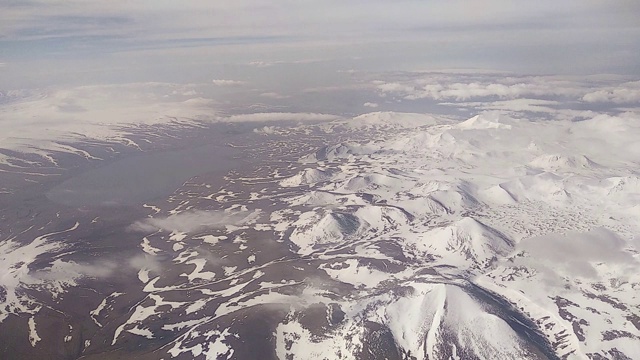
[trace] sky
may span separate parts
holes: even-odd
[[[640,2],[633,0],[598,1],[594,0],[532,1],[479,0],[473,1],[447,0],[278,0],[200,1],[132,0],[0,0],[0,88],[23,88],[69,83],[78,84],[156,81],[189,82],[207,76],[243,73],[243,66],[267,64],[330,62],[337,67],[382,71],[464,68],[492,69],[537,74],[584,74],[607,73],[635,75],[640,72]]]

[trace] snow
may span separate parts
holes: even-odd
[[[205,259],[192,259],[184,263],[188,264],[195,265],[193,272],[187,275],[182,273],[182,276],[186,276],[189,281],[192,282],[197,279],[209,280],[213,280],[215,277],[215,272],[203,271],[207,262]]]
[[[306,169],[298,174],[289,178],[284,179],[280,181],[280,186],[285,187],[294,187],[306,185],[312,185],[317,183],[322,182],[331,178],[331,174],[329,174],[324,171],[319,170],[315,169]]]
[[[186,314],[191,314],[196,312],[204,308],[208,302],[206,299],[201,299],[196,301],[188,306],[187,306],[185,310]]]
[[[141,269],[138,273],[138,278],[142,283],[146,283],[149,282],[150,279],[149,274],[150,270],[148,269]]]
[[[147,297],[134,305],[115,327],[111,344],[116,345],[126,337],[160,338],[151,325],[161,311],[175,320],[161,327],[177,336],[166,350],[171,357],[231,358],[233,329],[212,327],[217,320],[253,306],[270,304],[289,313],[275,328],[274,342],[279,358],[354,358],[366,345],[368,324],[373,323],[390,332],[399,350],[418,359],[475,356],[479,358],[512,359],[532,357],[524,336],[513,329],[514,320],[536,329],[559,357],[584,358],[598,353],[606,358],[614,348],[631,356],[638,353],[640,332],[634,324],[640,302],[640,260],[638,256],[640,227],[639,126],[637,119],[629,114],[598,116],[582,121],[531,121],[495,113],[481,114],[459,122],[429,115],[376,112],[317,126],[314,130],[327,132],[352,131],[358,136],[301,156],[298,163],[263,181],[287,190],[277,194],[251,191],[251,202],[245,202],[244,194],[223,189],[207,197],[221,202],[225,211],[197,210],[198,197],[181,201],[167,216],[148,204],[155,213],[131,226],[133,230],[146,233],[140,245],[146,255],[168,255],[168,266],[179,266],[182,281],[168,285],[156,271],[143,267],[137,273]],[[19,290],[19,283],[38,284],[29,267],[42,253],[60,251],[62,232],[20,245],[11,238],[0,244],[0,262],[9,272],[6,288]],[[500,92],[537,92],[529,87],[461,86],[457,88],[423,90],[443,98]],[[328,325],[320,337],[301,320],[309,306],[325,306],[329,324],[334,307],[344,311],[344,320]],[[288,247],[293,254],[275,260],[251,242],[255,231]],[[11,291],[1,311],[34,315],[39,309]],[[305,279],[287,278],[282,270],[274,280],[272,271],[275,266],[291,266],[296,275],[312,266],[320,271]],[[117,295],[111,294],[89,315],[101,327]],[[49,271],[66,272],[74,266],[53,262]],[[518,317],[513,316],[494,300],[504,301]],[[69,284],[45,285],[58,292]],[[223,245],[236,248],[217,257]],[[269,200],[264,209],[251,208]],[[34,320],[32,341],[37,344]]]
[[[36,271],[30,267],[43,256],[61,252],[67,248],[63,241],[66,234],[75,230],[80,226],[78,222],[69,228],[64,230],[46,233],[37,237],[30,242],[20,243],[13,237],[3,240],[0,244],[0,266],[4,271],[0,287],[4,288],[5,294],[0,301],[0,323],[11,314],[17,315],[24,314],[35,315],[42,306],[23,290],[28,288],[45,289],[54,299],[62,294],[66,288],[76,285],[76,280],[84,276],[82,272],[83,268],[72,262],[67,262],[62,259],[56,259],[49,268]]]
[[[567,155],[551,154],[549,155],[542,155],[532,160],[529,164],[530,166],[540,168],[546,171],[569,171],[583,169],[590,169],[599,166],[584,155]]]
[[[376,129],[385,128],[415,128],[427,125],[433,125],[442,120],[428,114],[412,113],[384,112],[373,112],[357,116],[352,119],[347,121],[347,126],[360,129],[365,128],[372,128]],[[336,122],[334,123],[341,124],[340,122]]]
[[[342,282],[359,286],[364,286],[368,288],[373,288],[379,285],[381,282],[389,279],[389,275],[387,273],[370,268],[366,266],[360,266],[360,265],[357,259],[349,259],[342,262],[340,262],[329,265],[322,265],[320,268],[333,278]]]
[[[485,225],[470,217],[464,217],[450,225],[426,231],[418,236],[407,238],[406,245],[413,247],[425,255],[430,254],[441,258],[444,263],[455,266],[458,270],[464,270],[469,263],[483,267],[489,266],[492,260],[512,252],[512,244],[503,235],[489,229]]]
[[[99,321],[102,312],[108,308],[108,302],[121,295],[123,295],[122,293],[114,292],[107,296],[106,296],[96,308],[97,309],[91,310],[89,314],[94,323],[100,327],[104,326]]]
[[[133,84],[89,86],[85,86],[63,89],[36,90],[27,95],[2,104],[0,110],[3,136],[0,142],[1,148],[36,154],[55,165],[50,153],[57,151],[74,154],[88,158],[93,158],[90,154],[60,142],[91,140],[123,143],[138,146],[126,137],[131,135],[123,129],[122,125],[157,124],[166,124],[178,118],[185,124],[193,123],[191,119],[210,117],[211,105],[188,102],[181,96],[163,97],[179,88],[189,87],[189,85],[150,83]]]
[[[148,338],[152,338],[153,334],[150,330],[141,328],[137,325],[140,324],[146,319],[157,314],[158,312],[157,308],[167,305],[172,309],[182,307],[185,303],[177,302],[173,302],[165,301],[161,296],[154,294],[149,294],[147,299],[151,300],[154,305],[144,306],[140,303],[136,306],[129,318],[115,330],[111,345],[115,345],[123,331],[131,332],[137,335],[144,336]]]
[[[430,358],[438,358],[445,346],[459,355],[471,352],[482,358],[527,358],[527,350],[521,346],[522,340],[503,319],[488,311],[462,285],[426,284],[417,280],[446,282],[453,278],[463,278],[509,301],[524,317],[536,324],[560,357],[582,358],[597,352],[606,358],[613,347],[628,354],[637,354],[639,331],[629,320],[640,301],[635,295],[640,288],[638,248],[640,185],[638,180],[640,124],[629,114],[598,116],[580,122],[564,121],[534,122],[489,112],[455,124],[448,119],[429,122],[407,132],[401,126],[360,143],[349,142],[331,145],[299,159],[306,169],[291,179],[301,180],[315,166],[325,172],[335,170],[320,183],[308,182],[309,192],[287,199],[288,203],[302,209],[298,216],[271,215],[275,229],[294,229],[289,238],[292,251],[325,260],[319,267],[333,279],[356,287],[363,298],[345,302],[350,318],[368,317],[389,327],[399,345],[414,356],[426,348]],[[326,341],[321,351],[332,352],[337,333],[324,340],[315,339],[295,321],[288,321],[280,330],[281,337],[315,347]],[[392,265],[394,259],[372,245],[378,241],[392,241],[402,247],[404,269],[392,271],[367,265],[368,259],[387,259]],[[410,294],[396,297],[379,295],[376,289],[386,286],[411,286],[414,290]],[[384,128],[382,115],[370,114],[352,123],[376,130]],[[371,196],[371,202],[346,200],[359,193]],[[604,340],[605,334],[632,334]],[[394,113],[394,123],[401,124],[401,115]],[[340,255],[325,255],[340,250]],[[415,116],[407,114],[408,123]]]
[[[34,317],[30,317],[28,322],[29,330],[29,340],[33,348],[34,347],[35,347],[37,343],[41,340],[42,340],[39,336],[36,330],[36,323]]]
[[[161,251],[161,250],[150,245],[149,239],[146,237],[144,237],[142,242],[141,245],[142,248],[144,252],[150,255],[156,255],[162,252]]]
[[[312,113],[284,113],[268,112],[225,116],[218,113],[217,100],[201,96],[215,89],[219,84],[229,84],[230,80],[218,80],[210,84],[184,84],[149,82],[145,83],[113,84],[27,90],[15,92],[18,96],[7,97],[0,105],[0,126],[3,130],[0,147],[25,154],[37,154],[41,159],[40,164],[58,166],[54,153],[67,153],[90,159],[97,159],[86,151],[69,144],[76,142],[100,142],[106,145],[115,143],[141,149],[133,139],[136,128],[144,126],[171,127],[197,127],[209,122],[317,121],[329,121],[341,118],[335,115]],[[14,157],[2,154],[0,158],[0,164],[14,166]],[[155,211],[154,206],[148,207]]]
[[[293,357],[303,359],[347,359],[352,354],[360,348],[360,344],[347,340],[351,337],[357,337],[362,335],[361,330],[355,326],[342,328],[341,333],[334,336],[323,338],[313,336],[310,331],[306,329],[297,321],[293,317],[286,322],[279,324],[275,331],[276,345],[275,352],[279,359],[285,359]]]
[[[506,119],[502,116],[496,113],[492,114],[486,115],[477,115],[471,118],[456,125],[457,128],[465,130],[478,129],[510,129],[513,127],[507,122],[512,122],[514,119]]]
[[[184,353],[189,353],[194,358],[204,353],[206,360],[215,360],[219,359],[223,356],[227,359],[232,357],[234,350],[225,343],[230,339],[238,336],[228,331],[230,329],[225,329],[221,331],[217,330],[208,331],[201,335],[192,331],[186,333],[179,337],[172,348],[168,351],[170,356],[174,358]],[[185,343],[194,345],[188,347]]]
[[[199,239],[208,244],[214,245],[220,241],[227,239],[227,236],[223,235],[222,236],[208,235],[204,235],[199,237],[194,237],[194,239]]]
[[[153,339],[154,337],[152,332],[148,329],[136,327],[129,329],[127,329],[127,332],[137,335],[142,336],[148,339]]]

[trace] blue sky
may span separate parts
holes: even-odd
[[[633,0],[504,1],[500,0],[465,1],[313,0],[246,0],[230,2],[188,1],[0,0],[0,81],[10,87],[33,86],[63,82],[89,83],[94,82],[140,80],[154,81],[175,80],[183,70],[196,78],[198,71],[207,76],[207,69],[263,61],[301,61],[317,59],[344,61],[344,65],[366,70],[410,70],[448,68],[485,68],[530,73],[590,74],[597,73],[617,73],[635,75],[640,72],[640,2]]]

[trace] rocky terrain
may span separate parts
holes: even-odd
[[[128,129],[115,137],[63,143],[36,152],[3,150],[0,261],[3,270],[0,296],[1,358],[166,359],[353,359],[634,359],[640,354],[640,242],[639,123],[631,114],[601,115],[586,120],[534,120],[490,112],[462,120],[450,116],[387,111],[335,119],[315,118],[303,123],[262,122],[176,123]]]

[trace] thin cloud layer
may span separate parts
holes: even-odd
[[[596,27],[613,26],[619,28],[634,25],[634,17],[640,10],[636,2],[625,0],[610,1],[606,5],[600,2],[571,0],[561,3],[546,1],[518,3],[502,0],[490,0],[471,4],[465,1],[403,1],[399,3],[385,0],[347,2],[335,0],[323,1],[284,1],[276,4],[262,0],[247,0],[225,3],[194,0],[177,3],[167,2],[158,3],[151,7],[147,3],[124,1],[114,1],[107,3],[95,0],[85,1],[74,0],[70,1],[43,0],[20,3],[4,1],[1,5],[5,8],[6,20],[0,29],[4,35],[14,38],[27,38],[52,36],[67,34],[66,29],[98,29],[105,33],[116,24],[130,32],[143,30],[142,35],[149,38],[170,33],[228,36],[250,36],[258,33],[271,35],[297,32],[305,35],[330,36],[348,29],[374,31],[376,24],[389,30],[466,28],[499,27],[542,29],[544,25],[556,27],[578,27],[590,22]],[[153,34],[144,29],[167,29]],[[48,31],[35,31],[50,26]]]
[[[8,92],[2,97],[7,100],[0,104],[0,126],[4,130],[0,142],[0,148],[44,155],[52,151],[70,152],[85,156],[83,152],[60,142],[79,141],[88,139],[101,141],[129,143],[127,127],[132,127],[143,124],[150,125],[166,124],[177,121],[188,123],[215,119],[215,110],[211,100],[193,96],[195,89],[194,85],[158,83],[136,83],[119,85],[85,86],[62,89]],[[7,161],[4,155],[0,155],[0,163]]]
[[[576,120],[592,118],[603,112],[615,114],[639,112],[640,94],[640,86],[638,81],[628,81],[629,77],[611,76],[574,77],[570,76],[520,76],[512,74],[472,73],[404,73],[396,76],[395,80],[378,80],[372,82],[381,98],[407,102],[434,101],[443,106],[453,107],[472,112],[485,111],[499,111],[509,114],[528,113],[527,117],[536,116],[549,119]],[[619,108],[623,103],[628,108]]]
[[[606,103],[627,104],[640,103],[640,81],[633,82],[629,82],[615,87],[610,87],[605,89],[599,90],[585,94],[582,98],[583,101],[594,103]]]
[[[216,122],[309,121],[328,121],[341,118],[335,115],[304,112],[261,112],[226,116],[220,114],[219,101],[215,100],[220,87],[236,86],[242,82],[232,80],[220,80],[219,84],[136,83],[128,84],[71,87],[54,89],[28,90],[0,92],[0,126],[3,130],[0,140],[0,148],[28,154],[37,154],[43,157],[45,162],[54,162],[50,155],[54,152],[72,153],[80,156],[91,157],[88,153],[73,147],[70,143],[96,140],[107,143],[120,143],[136,146],[130,131],[141,125],[162,126],[179,123],[185,126]],[[11,165],[11,157],[0,153],[0,164]]]
[[[256,113],[236,115],[221,119],[221,120],[235,122],[239,121],[246,122],[259,122],[282,121],[293,121],[297,122],[306,121],[327,121],[340,119],[342,117],[329,114],[307,113],[292,113],[272,112],[270,113]]]
[[[462,76],[458,74],[425,74],[421,76],[417,76],[405,81],[389,82],[382,82],[376,86],[382,95],[389,94],[402,97],[408,100],[425,99],[462,101],[477,98],[488,98],[513,99],[527,96],[566,97],[578,97],[586,92],[585,85],[578,81],[573,81],[556,77],[534,76],[517,77],[513,76],[497,76],[493,74],[485,75]]]
[[[640,82],[624,76],[602,76],[582,77],[560,76],[522,76],[506,73],[401,72],[366,74],[362,80],[356,78],[343,86],[326,86],[320,91],[291,90],[285,95],[275,91],[277,84],[265,82],[266,88],[245,91],[246,99],[238,99],[236,86],[261,86],[230,79],[216,79],[214,83],[184,84],[152,82],[110,85],[66,87],[38,90],[17,90],[0,92],[0,122],[3,132],[0,142],[0,148],[24,153],[41,155],[45,162],[53,161],[50,155],[55,152],[73,153],[82,156],[90,156],[69,144],[78,141],[116,142],[133,145],[128,129],[144,124],[162,126],[170,124],[199,125],[212,122],[308,122],[343,120],[353,118],[353,112],[364,113],[366,108],[409,112],[429,106],[446,107],[460,115],[472,115],[484,111],[499,111],[517,117],[552,119],[573,120],[589,119],[603,113],[611,115],[640,113]],[[361,97],[354,105],[332,113],[323,113],[328,108],[332,112],[335,96],[346,91]],[[0,164],[11,165],[11,157],[0,153]],[[328,101],[325,106],[315,103],[325,95]],[[243,106],[241,100],[253,105]],[[308,108],[311,94],[314,99]]]
[[[238,86],[243,85],[246,83],[243,81],[235,80],[219,79],[216,79],[212,80],[212,83],[217,86]]]
[[[199,64],[217,62],[269,67],[279,64],[311,64],[331,58],[361,58],[363,66],[377,66],[385,68],[452,67],[504,68],[517,71],[555,73],[637,73],[640,53],[640,24],[640,7],[636,1],[618,0],[605,2],[570,0],[560,3],[548,0],[516,3],[504,0],[488,0],[480,2],[454,1],[375,0],[371,1],[282,1],[246,0],[235,2],[211,2],[199,0],[154,3],[123,1],[73,1],[42,0],[25,2],[5,1],[0,3],[3,19],[0,23],[0,45],[4,49],[2,62],[7,62],[14,71],[38,71],[43,68],[59,71],[60,67],[51,64],[61,62],[75,64],[65,69],[65,73],[83,72],[85,78],[97,78],[106,68],[115,66],[109,76],[147,72],[164,81],[177,72],[188,71],[182,68],[187,60]],[[317,57],[319,47],[323,50],[323,60]],[[47,77],[56,75],[45,71],[40,76]],[[204,65],[200,75],[208,76]]]
[[[159,230],[171,232],[190,233],[211,229],[222,229],[228,226],[236,226],[255,222],[259,216],[259,212],[238,211],[234,212],[214,211],[189,211],[165,217],[156,218],[152,218],[137,222],[131,225],[130,229],[133,231],[148,232],[154,232]]]
[[[555,234],[538,237],[533,237],[525,239],[519,244],[518,249],[526,252],[531,257],[521,260],[517,260],[536,270],[550,273],[555,269],[560,269],[566,274],[582,277],[595,277],[598,273],[594,267],[601,263],[616,264],[617,276],[624,278],[628,276],[624,271],[629,270],[637,271],[639,264],[625,248],[629,244],[614,233],[604,228],[597,228],[585,233],[576,233],[572,232],[562,235]]]

